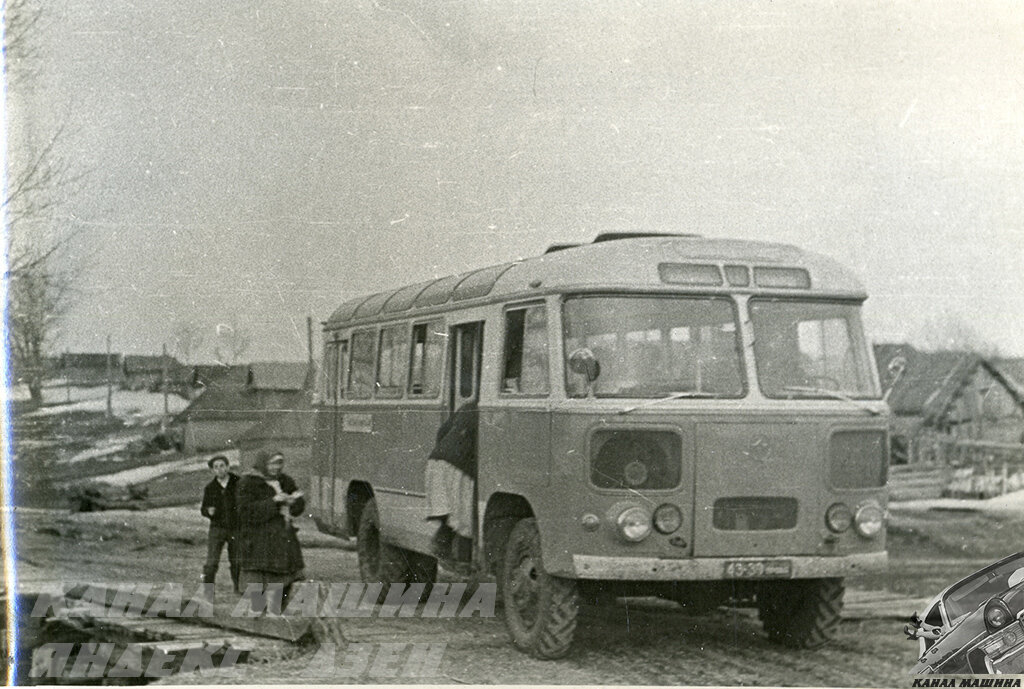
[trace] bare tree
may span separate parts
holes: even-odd
[[[37,146],[24,130],[29,123],[27,119],[21,122],[20,147],[9,146],[7,177],[8,182],[2,204],[7,223],[6,232],[7,265],[3,277],[8,299],[8,319],[5,330],[5,339],[16,377],[28,385],[32,401],[37,404],[42,403],[42,383],[46,370],[46,356],[60,321],[69,307],[75,271],[69,267],[65,250],[76,231],[54,217],[55,208],[70,195],[79,180],[56,152],[66,129],[60,125]],[[3,0],[5,29],[4,40],[5,71],[12,86],[19,83],[30,90],[37,52],[32,33],[40,22],[41,11],[24,0]]]
[[[176,357],[184,364],[188,365],[193,362],[193,357],[201,348],[205,340],[205,335],[201,326],[193,322],[179,321],[173,328],[171,336],[172,349]]]
[[[235,321],[229,324],[219,323],[216,328],[217,342],[214,348],[214,355],[218,363],[233,365],[239,362],[240,358],[248,351],[251,343],[251,336],[239,327]]]
[[[941,315],[931,317],[923,324],[914,340],[925,351],[962,351],[973,352],[986,357],[999,357],[998,346],[986,340],[969,321],[944,309]]]

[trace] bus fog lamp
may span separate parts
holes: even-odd
[[[826,511],[825,519],[827,527],[834,533],[841,533],[849,529],[853,522],[854,516],[852,510],[845,503],[834,503]]]
[[[662,504],[654,510],[653,521],[654,527],[659,533],[666,534],[670,534],[678,530],[682,525],[683,517],[679,508],[671,504]]]
[[[597,514],[587,513],[582,516],[580,520],[581,525],[584,530],[592,532],[598,529],[600,525],[600,519]]]
[[[620,513],[616,521],[621,535],[628,541],[635,542],[639,542],[645,539],[650,534],[652,527],[650,515],[643,509],[639,507],[630,507]]]
[[[878,504],[873,502],[862,504],[857,510],[854,519],[854,527],[858,534],[864,537],[869,538],[876,536],[882,529],[884,525],[884,512]]]

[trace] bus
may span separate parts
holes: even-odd
[[[884,568],[890,416],[860,314],[867,295],[855,276],[832,259],[783,244],[682,235],[616,233],[599,235],[591,244],[554,246],[544,254],[346,301],[323,323],[325,388],[316,410],[310,505],[321,530],[357,539],[360,575],[365,582],[434,582],[439,566],[433,545],[438,523],[427,519],[426,466],[440,426],[467,402],[475,402],[478,417],[471,559],[474,576],[494,576],[513,645],[538,658],[558,658],[569,652],[580,602],[634,595],[666,596],[696,614],[723,605],[756,607],[768,638],[787,647],[815,648],[832,639],[838,627],[846,576]]]

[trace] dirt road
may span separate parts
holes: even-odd
[[[841,686],[904,686],[916,646],[904,638],[898,620],[843,621],[837,641],[820,651],[797,652],[768,644],[755,617],[743,611],[721,610],[703,618],[683,615],[674,603],[620,601],[614,606],[583,607],[574,649],[566,659],[544,662],[530,658],[511,647],[500,614],[492,618],[387,618],[341,619],[333,622],[341,655],[347,642],[379,654],[404,643],[444,643],[443,657],[433,677],[392,677],[371,662],[353,678],[314,669],[317,647],[296,648],[294,656],[266,664],[237,667],[221,676],[174,676],[173,683],[413,682],[446,683],[798,685]],[[152,583],[178,582],[188,591],[199,584],[199,572],[205,552],[203,521],[193,509],[173,508],[141,512],[110,512],[70,515],[64,511],[18,510],[18,560],[63,582]],[[358,575],[355,553],[342,548],[336,540],[307,530],[304,549],[309,577],[318,582],[356,582]],[[224,568],[220,576],[218,599],[232,597]]]

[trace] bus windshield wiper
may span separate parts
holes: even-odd
[[[669,394],[664,397],[655,399],[636,405],[619,410],[617,414],[627,414],[639,409],[655,406],[668,401],[687,398],[710,398],[715,396],[710,393],[698,391],[678,391]]]
[[[848,394],[843,392],[820,387],[806,386],[786,386],[782,388],[783,392],[824,395],[830,398],[846,402],[874,416],[880,415],[882,413],[854,399]]]

